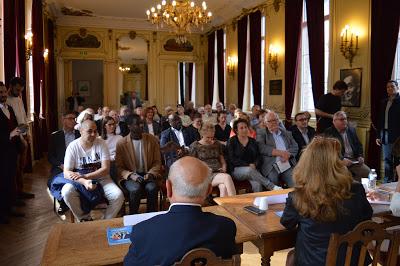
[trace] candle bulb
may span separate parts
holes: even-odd
[[[358,35],[356,35],[356,49],[358,49]]]

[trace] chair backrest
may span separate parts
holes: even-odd
[[[222,259],[221,257],[217,257],[211,250],[204,248],[196,248],[186,253],[180,261],[175,263],[174,266],[205,266],[203,265],[212,266],[236,266],[240,265],[240,255],[235,255],[230,259]]]
[[[359,256],[358,265],[364,265],[364,261],[368,250],[372,251],[373,260],[372,265],[377,265],[380,260],[380,250],[382,242],[386,239],[390,241],[387,259],[385,265],[392,266],[396,265],[400,241],[400,232],[389,232],[384,229],[388,226],[371,221],[366,221],[357,225],[354,230],[342,235],[336,234],[332,234],[329,242],[328,251],[326,259],[326,266],[332,266],[336,265],[337,257],[339,249],[342,245],[347,245],[345,261],[345,266],[349,266],[352,258],[354,249],[356,244],[361,244]],[[375,245],[370,244],[375,240]]]

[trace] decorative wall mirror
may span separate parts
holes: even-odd
[[[136,91],[141,100],[147,100],[148,96],[148,84],[147,80],[148,74],[148,42],[144,39],[136,35],[136,33],[132,31],[128,35],[120,37],[117,41],[117,47],[119,63],[119,69],[122,74],[122,91],[125,97],[133,91]]]

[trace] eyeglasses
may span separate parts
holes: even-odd
[[[278,119],[274,119],[270,120],[267,120],[268,123],[275,123],[279,121]]]

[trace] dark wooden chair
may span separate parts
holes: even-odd
[[[222,259],[221,257],[217,257],[211,250],[204,248],[196,248],[186,253],[180,261],[175,263],[174,266],[206,266],[204,265],[211,266],[236,266],[240,265],[240,255],[235,255],[230,259]]]
[[[343,245],[347,245],[345,261],[345,266],[350,266],[354,248],[356,244],[361,244],[358,265],[364,265],[365,258],[368,251],[372,254],[373,260],[372,265],[376,265],[380,262],[381,246],[384,240],[390,241],[386,260],[382,264],[386,266],[394,266],[398,265],[397,258],[398,260],[398,253],[400,242],[400,232],[398,231],[389,232],[385,230],[386,226],[385,224],[379,224],[372,221],[366,221],[357,225],[354,230],[343,235],[336,234],[332,234],[330,239],[326,261],[326,266],[332,266],[336,265],[339,248]],[[373,240],[376,244],[373,245]]]

